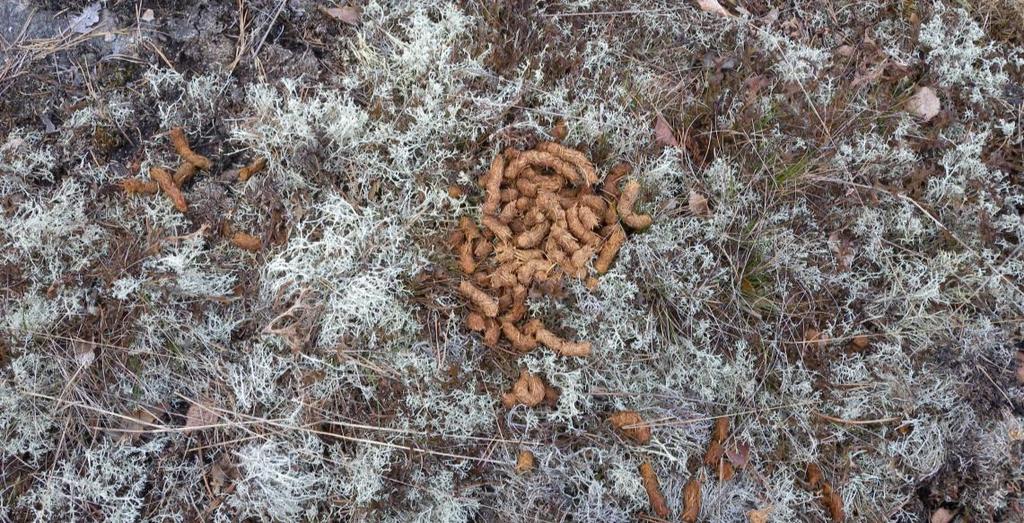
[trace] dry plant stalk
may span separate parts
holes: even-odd
[[[519,404],[529,407],[534,407],[540,404],[544,400],[546,387],[541,379],[525,370],[520,373],[519,378],[510,391],[502,395],[502,403],[507,409]]]
[[[541,344],[563,356],[584,357],[591,353],[591,343],[565,340],[534,318],[527,318],[526,297],[530,292],[550,293],[566,278],[578,279],[592,289],[599,283],[596,276],[607,272],[627,237],[620,223],[633,224],[651,217],[635,214],[632,209],[639,192],[639,185],[632,181],[629,205],[619,205],[617,187],[606,197],[594,192],[598,177],[596,169],[583,153],[555,142],[543,142],[531,150],[508,149],[496,155],[479,181],[484,193],[479,224],[464,216],[450,238],[463,278],[458,290],[469,300],[467,327],[482,334],[487,346],[494,347],[504,338],[518,352],[528,352]],[[609,178],[613,186],[630,170],[627,165],[619,164],[617,176]]]
[[[651,508],[658,517],[666,520],[670,514],[665,498],[661,491],[659,481],[652,465],[647,462],[640,464],[639,472],[641,477],[642,484],[648,496]]]
[[[237,247],[241,249],[253,252],[257,252],[261,250],[262,246],[262,243],[259,237],[249,234],[241,232],[236,232],[231,237],[230,242]]]
[[[683,504],[683,511],[681,517],[682,523],[697,523],[701,509],[701,484],[697,477],[693,477],[685,485],[682,492]]]
[[[259,158],[238,170],[238,177],[239,181],[245,182],[253,175],[263,171],[267,164],[266,158]]]
[[[187,211],[187,203],[185,198],[178,187],[174,182],[173,175],[164,169],[155,166],[150,168],[149,174],[151,179],[158,184],[160,190],[166,194],[177,210],[183,213]]]
[[[518,454],[515,467],[515,471],[518,473],[523,474],[530,472],[535,468],[535,456],[530,450],[523,450]]]
[[[641,445],[649,442],[652,434],[650,426],[643,420],[639,414],[634,411],[619,411],[608,418],[611,423],[623,436],[628,438]]]
[[[183,159],[197,168],[204,171],[209,171],[211,164],[209,159],[192,151],[182,127],[175,127],[169,131],[168,135],[171,142],[176,151]]]

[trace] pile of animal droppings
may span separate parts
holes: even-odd
[[[630,179],[621,193],[617,184],[631,171],[628,165],[620,164],[613,168],[599,189],[597,171],[585,154],[554,142],[543,142],[530,150],[508,149],[497,155],[480,181],[485,193],[479,224],[464,216],[453,239],[463,277],[459,290],[469,301],[468,328],[483,333],[484,344],[495,348],[504,337],[515,350],[526,353],[542,345],[564,356],[587,356],[591,350],[591,343],[570,341],[555,334],[536,318],[528,319],[526,301],[529,295],[552,294],[565,278],[577,278],[593,289],[597,284],[597,276],[607,272],[627,237],[624,227],[634,231],[644,229],[652,223],[651,216],[635,213],[634,206],[640,191],[639,183]]]

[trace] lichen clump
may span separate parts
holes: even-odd
[[[618,182],[629,173],[629,167],[622,163],[611,171],[599,191],[597,170],[584,153],[554,142],[543,142],[530,150],[508,149],[497,155],[480,181],[485,193],[478,224],[465,217],[461,220],[453,242],[464,277],[458,288],[469,302],[468,328],[483,333],[484,344],[495,348],[503,337],[519,352],[529,352],[542,344],[560,355],[583,357],[590,354],[592,344],[567,340],[552,332],[537,318],[526,319],[526,298],[531,292],[550,294],[565,277],[583,280],[591,288],[597,285],[596,276],[606,272],[626,239],[624,226],[632,230],[644,229],[653,222],[649,215],[637,213],[634,208],[640,189],[639,183],[631,179],[622,193],[617,189]]]

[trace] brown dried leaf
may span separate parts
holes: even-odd
[[[936,116],[941,111],[941,103],[934,90],[929,87],[922,87],[907,101],[906,106],[909,112],[926,122]]]
[[[209,405],[201,402],[191,404],[186,414],[186,420],[185,429],[198,429],[207,427],[218,423],[218,415],[211,409]]]
[[[743,443],[728,446],[725,451],[726,456],[735,467],[740,469],[745,468],[749,461],[750,445]]]
[[[362,12],[361,8],[350,6],[327,8],[320,6],[319,8],[322,13],[332,19],[351,25],[358,25],[361,21]]]
[[[936,510],[932,515],[930,519],[930,523],[948,523],[952,521],[955,516],[955,512],[943,507]]]
[[[690,190],[688,198],[688,208],[691,213],[696,216],[706,216],[710,214],[707,198],[701,194],[693,190]]]
[[[697,0],[698,5],[703,12],[714,14],[730,18],[734,16],[723,7],[720,4],[717,0]]]
[[[655,138],[655,142],[669,147],[678,147],[679,144],[675,137],[672,129],[665,118],[660,113],[656,119],[654,130]]]

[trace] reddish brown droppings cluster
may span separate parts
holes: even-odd
[[[495,347],[503,338],[518,352],[527,352],[541,345],[565,356],[587,356],[591,350],[590,343],[565,340],[536,319],[527,318],[525,300],[531,289],[548,294],[566,278],[580,279],[591,289],[597,285],[596,275],[607,272],[627,237],[620,223],[635,224],[651,217],[633,212],[640,185],[632,181],[625,194],[631,198],[624,206],[618,199],[618,188],[604,189],[605,196],[595,191],[598,177],[596,169],[583,153],[555,142],[543,142],[531,150],[508,149],[497,155],[480,181],[484,194],[479,223],[463,216],[453,236],[453,247],[464,279],[458,289],[471,305],[466,326],[475,331],[482,332],[485,344]],[[628,167],[617,167],[619,173],[629,173]],[[620,175],[611,179],[613,185],[621,179]]]

